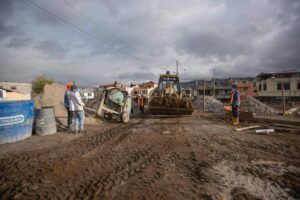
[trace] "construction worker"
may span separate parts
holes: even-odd
[[[233,116],[232,120],[232,124],[235,125],[239,124],[239,117],[238,108],[240,104],[240,97],[238,89],[236,85],[232,85],[231,98],[230,102],[232,107],[232,116]]]
[[[145,99],[143,95],[142,95],[138,97],[138,102],[140,110],[142,114],[144,113],[144,109]]]
[[[67,111],[67,126],[68,130],[71,130],[71,127],[74,114],[74,111],[71,111],[70,108],[70,94],[71,90],[70,92],[72,85],[72,83],[67,83],[66,90],[64,96],[64,106]]]
[[[75,119],[75,133],[85,133],[84,126],[84,121],[85,115],[83,107],[86,105],[82,102],[81,96],[77,90],[77,86],[73,84],[71,88],[70,99],[70,110],[74,111]]]

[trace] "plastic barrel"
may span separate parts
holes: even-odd
[[[35,131],[37,135],[41,135],[40,136],[53,134],[57,132],[55,118],[54,111],[54,107],[43,107],[40,109],[36,109],[35,113],[36,117],[35,126]]]
[[[19,141],[29,137],[32,135],[33,118],[34,106],[34,101],[3,101],[1,102],[0,103],[0,144],[8,143],[13,142]]]

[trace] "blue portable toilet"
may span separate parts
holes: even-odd
[[[34,101],[30,100],[28,101],[0,101],[0,144],[8,143],[13,142],[19,141],[29,137],[32,135],[33,120],[34,106]]]

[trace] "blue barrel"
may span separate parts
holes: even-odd
[[[34,105],[34,101],[29,100],[31,101],[4,101],[0,102],[0,144],[8,143],[13,142],[19,141],[29,137],[32,135],[33,119]]]

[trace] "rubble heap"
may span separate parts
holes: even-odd
[[[269,116],[278,115],[279,113],[279,111],[270,107],[267,105],[263,103],[251,96],[246,96],[245,98],[241,100],[241,108],[243,111],[252,112],[259,115],[265,116]]]
[[[224,107],[223,103],[218,100],[215,98],[211,96],[205,96],[204,101],[205,99],[205,112],[220,113],[225,113]],[[199,96],[194,99],[194,104],[196,111],[198,111],[203,112],[203,96]]]

